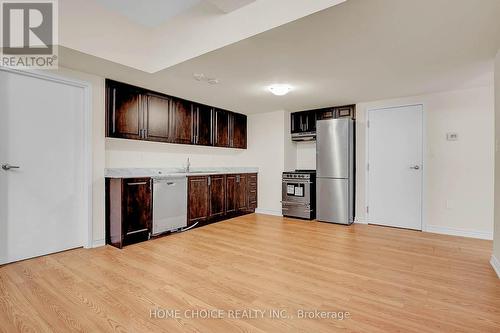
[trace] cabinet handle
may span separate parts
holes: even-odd
[[[211,186],[211,178],[212,177],[208,176],[208,186]]]
[[[218,142],[218,113],[219,112],[215,111],[215,126],[214,141],[216,145]]]
[[[200,127],[199,115],[200,111],[198,107],[197,113],[197,117],[196,130],[196,142],[198,145],[199,141],[199,125]]]
[[[113,130],[112,128],[113,133],[116,133],[116,88],[113,88],[113,107],[112,105],[113,111],[113,117],[112,115],[113,121]]]
[[[137,230],[135,231],[127,232],[126,235],[129,235],[142,232],[147,231],[148,231],[148,228],[144,228],[144,229]]]
[[[127,185],[132,186],[145,185],[149,182],[136,182],[132,183],[127,183]]]

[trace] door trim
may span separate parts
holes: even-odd
[[[42,70],[24,70],[0,67],[0,71],[11,73],[72,86],[83,89],[83,95],[84,128],[83,126],[84,140],[83,155],[84,161],[84,177],[83,184],[85,185],[83,191],[84,207],[87,207],[84,219],[87,223],[87,235],[83,239],[82,247],[86,248],[90,248],[94,247],[93,232],[93,218],[92,192],[93,188],[92,179],[93,174],[92,170],[93,164],[92,151],[92,107],[92,88],[90,83],[74,79],[69,79],[59,75]]]
[[[364,216],[364,223],[366,224],[381,225],[376,223],[371,223],[369,214],[366,210],[366,207],[369,207],[369,180],[370,174],[368,169],[369,157],[370,130],[369,125],[369,116],[370,112],[378,111],[397,108],[401,108],[415,106],[421,106],[422,108],[422,167],[421,188],[422,188],[421,195],[421,208],[420,206],[421,216],[420,231],[427,231],[426,210],[426,205],[425,201],[426,193],[426,189],[425,180],[427,175],[426,151],[426,122],[425,103],[421,103],[403,104],[395,104],[387,106],[375,107],[367,107],[365,110],[365,128],[366,132],[365,137],[365,163],[363,167],[365,175],[365,200],[363,208]],[[412,228],[407,230],[413,230]]]

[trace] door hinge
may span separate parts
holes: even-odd
[[[369,163],[367,163],[367,171],[369,171],[370,167]]]
[[[366,206],[366,213],[369,214],[369,206]]]
[[[368,119],[367,124],[368,129],[370,126],[370,121]]]

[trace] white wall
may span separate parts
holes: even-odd
[[[425,121],[424,154],[424,230],[438,232],[492,239],[493,235],[494,131],[494,103],[493,86],[465,90],[357,104],[357,121],[356,125],[357,137],[356,163],[357,167],[356,196],[356,217],[361,221],[365,221],[365,199],[366,141],[365,134],[366,125],[365,112],[369,109],[415,104],[423,104]],[[458,141],[446,141],[446,132],[458,132]],[[448,199],[451,203],[451,208],[445,207]]]
[[[297,152],[297,169],[307,169],[316,170],[316,141],[309,141],[307,142],[297,142],[296,146]]]
[[[496,144],[495,151],[495,210],[494,243],[494,249],[493,253],[497,264],[497,272],[500,278],[500,49],[496,56],[495,65],[495,88],[494,86],[495,94],[495,146]]]
[[[93,129],[92,138],[92,156],[93,160],[92,179],[92,212],[93,234],[93,240],[95,245],[103,245],[105,240],[105,227],[104,223],[105,215],[105,185],[104,180],[105,158],[105,125],[104,104],[105,106],[104,87],[105,83],[104,78],[89,74],[75,71],[63,68],[52,71],[53,74],[81,81],[90,83],[92,90],[92,125]]]

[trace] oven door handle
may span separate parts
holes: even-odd
[[[293,180],[282,180],[282,183],[289,183],[306,184],[312,184],[312,182],[310,181]]]

